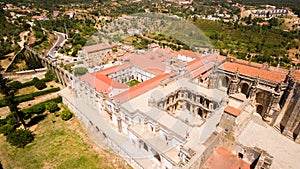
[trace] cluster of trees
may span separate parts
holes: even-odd
[[[206,35],[210,37],[212,43],[217,49],[231,51],[231,55],[232,54],[238,57],[237,52],[232,51],[237,51],[241,53],[247,54],[248,53],[255,54],[259,56],[264,56],[253,60],[259,62],[267,61],[272,63],[272,57],[275,60],[281,58],[286,55],[287,50],[292,48],[299,49],[300,44],[298,40],[300,36],[298,32],[288,32],[278,29],[272,27],[255,25],[247,26],[242,25],[238,24],[231,25],[218,22],[211,21],[198,19],[195,23]],[[283,60],[281,64],[288,66],[289,64],[287,60]],[[243,57],[239,56],[244,59],[246,55]],[[276,21],[271,21],[275,23],[276,25]],[[275,65],[275,61],[273,64]]]
[[[252,15],[251,14],[247,17],[242,18],[242,22],[243,21],[248,25],[257,25],[259,23],[264,22],[266,21],[261,18],[256,18],[258,17],[252,18]],[[272,17],[274,18],[269,19],[268,22],[269,25],[267,25],[267,28],[270,29],[273,27],[276,27],[282,24],[283,23],[279,21],[278,18]]]
[[[6,18],[11,18],[10,14],[8,11],[4,11],[1,7],[0,12],[0,31],[0,59],[5,58],[4,56],[12,52],[18,51],[19,50],[19,46],[15,43],[21,40],[20,39],[19,34],[24,31],[29,30],[28,24],[24,23],[26,22],[20,22],[16,21],[14,22],[18,22],[13,24]]]

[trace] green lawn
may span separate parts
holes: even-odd
[[[73,117],[70,121],[62,121],[59,116],[55,118],[54,114],[48,114],[45,118],[32,128],[34,130],[35,138],[33,142],[29,144],[23,149],[18,149],[9,145],[5,140],[4,136],[0,134],[0,160],[4,168],[8,169],[19,168],[29,169],[52,168],[66,168],[64,169],[77,168],[81,169],[84,168],[129,168],[121,158],[109,152],[102,150],[95,151],[91,142],[84,133],[77,119]]]
[[[134,79],[135,80],[132,80],[126,83],[127,86],[132,87],[140,83],[140,82]]]

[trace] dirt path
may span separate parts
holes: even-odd
[[[34,98],[36,99],[32,100],[26,102],[20,103],[18,107],[21,109],[23,109],[37,104],[48,100],[51,99],[52,99],[59,96],[58,93],[59,92],[54,92],[56,93],[53,93],[41,96],[36,97]]]

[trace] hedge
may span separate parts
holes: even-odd
[[[41,81],[46,83],[47,82],[51,82],[49,81],[55,80],[55,75],[49,75],[48,71],[45,76],[46,76],[46,77],[42,79],[37,79],[39,78],[35,77],[30,81],[23,83],[22,83],[18,81],[14,81],[9,84],[10,87],[14,88],[19,89],[35,85],[38,81]]]
[[[57,103],[61,103],[62,101],[62,97],[60,96],[55,98],[54,98],[37,104],[28,108],[22,110],[23,114],[24,112],[25,118],[25,119],[29,119],[31,116],[31,115],[35,114],[39,114],[43,113],[46,109],[46,105],[51,102]]]
[[[31,100],[34,100],[34,96],[35,97],[43,95],[47,95],[45,94],[56,92],[60,90],[59,86],[58,88],[53,88],[46,90],[36,92],[28,94],[15,97],[15,101],[18,103],[20,103]],[[7,105],[7,104],[5,100],[6,99],[2,99],[1,101],[0,99],[0,107],[8,106]]]

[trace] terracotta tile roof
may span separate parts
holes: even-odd
[[[237,117],[241,112],[241,110],[239,110],[231,106],[227,106],[224,111],[225,112],[232,115]]]
[[[191,72],[191,77],[194,78],[205,73],[214,66],[214,63],[210,62],[211,63],[206,64],[199,68]]]
[[[196,59],[190,62],[188,62],[187,67],[188,70],[191,71],[203,65],[204,64],[202,59]]]
[[[99,92],[110,93],[113,88],[124,89],[129,88],[129,87],[123,84],[113,80],[109,78],[105,75],[97,73],[89,73],[79,78],[82,80],[97,91]]]
[[[226,70],[232,72],[234,72],[238,70],[240,74],[248,76],[256,77],[259,75],[262,79],[275,82],[278,83],[284,80],[286,76],[286,74],[284,73],[279,73],[279,72],[262,69],[255,67],[250,66],[232,62],[226,62],[220,66],[221,69]]]
[[[166,69],[166,65],[165,61],[169,59],[174,57],[174,53],[168,49],[167,49],[156,48],[145,51],[144,53],[139,53],[141,54],[135,53],[133,54],[128,56],[128,58],[129,62],[133,64],[133,65],[142,69],[149,70],[155,70],[153,69],[159,70],[164,72]]]
[[[163,75],[159,75],[151,79],[141,83],[133,87],[132,87],[128,90],[115,96],[114,99],[115,99],[120,102],[124,102],[129,100],[135,97],[152,89],[159,85],[160,81],[169,77],[170,77],[170,74],[161,74]]]
[[[121,60],[125,60],[126,59],[131,55],[134,53],[128,52],[127,52],[125,53],[121,56],[119,57]]]
[[[250,164],[244,161],[224,148],[222,147],[218,147],[209,158],[205,163],[202,168],[203,169],[250,169]]]
[[[190,62],[188,62],[187,68],[190,72],[191,71],[200,67],[203,65],[210,63],[214,63],[218,60],[219,63],[223,62],[226,58],[227,57],[219,55],[213,54],[209,55],[206,55],[202,57],[196,59]]]
[[[234,62],[239,63],[246,65],[248,65],[252,67],[263,68],[264,66],[264,64],[257,63],[255,62],[251,62],[244,60],[240,59],[236,59],[236,61]],[[280,67],[269,66],[268,69],[272,71],[280,72],[284,73],[288,73],[288,70],[284,68]]]
[[[200,56],[198,54],[192,51],[188,50],[183,50],[183,49],[179,51],[178,54],[185,56],[194,57],[192,58],[197,58]]]
[[[40,19],[46,17],[44,16],[32,16],[32,19]]]
[[[98,44],[89,46],[84,46],[83,48],[86,52],[91,53],[91,52],[95,52],[99,51],[113,48],[110,44],[106,43],[100,43],[102,44]]]
[[[296,70],[298,71],[295,71],[294,76],[295,79],[299,82],[300,82],[300,70]]]
[[[148,71],[155,74],[160,74],[164,73],[164,70],[159,69],[155,68],[148,68],[147,71]]]

